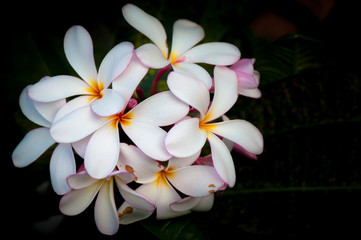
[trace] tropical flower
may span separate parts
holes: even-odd
[[[261,97],[261,93],[259,89],[258,88],[260,81],[260,75],[258,71],[255,71],[253,66],[255,62],[255,59],[241,59],[231,66],[230,69],[231,69],[236,73],[238,81],[238,94],[254,98],[259,98]]]
[[[167,166],[165,166],[147,156],[135,146],[125,144],[121,144],[121,152],[118,165],[119,169],[127,170],[135,175],[135,182],[142,184],[135,191],[147,197],[153,201],[156,207],[156,213],[157,219],[167,219],[190,213],[189,209],[182,211],[174,211],[169,207],[173,203],[181,200],[181,196],[177,193],[176,189],[186,195],[199,198],[209,196],[218,190],[224,183],[219,177],[214,168],[210,166],[192,165],[194,161],[199,157],[200,151],[187,158],[171,158],[168,162]],[[134,209],[125,201],[119,209],[119,219],[121,224],[128,224],[148,217],[153,213],[143,211],[140,209]]]
[[[200,86],[196,89],[193,87],[194,81],[189,80],[189,76],[178,73],[170,73],[168,77],[168,84],[171,88],[174,84],[179,82],[174,80],[173,75],[178,74],[182,79],[182,84],[188,89],[187,94],[182,96],[183,100],[200,112],[199,117],[189,117],[176,123],[169,131],[166,137],[165,142],[166,147],[170,154],[176,157],[187,157],[192,155],[199,151],[204,145],[207,138],[211,148],[213,164],[221,178],[231,187],[235,185],[235,171],[232,157],[227,147],[224,143],[218,136],[228,139],[243,147],[248,152],[255,154],[260,154],[263,150],[263,139],[262,135],[256,127],[250,123],[244,120],[232,120],[213,123],[212,121],[220,117],[224,114],[233,106],[236,101],[238,96],[237,89],[238,84],[236,74],[231,70],[226,67],[216,66],[214,72],[215,91],[212,103],[209,108],[210,100],[209,93],[206,87],[201,88]],[[174,87],[175,95],[179,94]]]
[[[95,222],[97,227],[102,234],[113,235],[118,231],[119,226],[117,209],[115,203],[113,186],[115,181],[121,195],[131,206],[138,208],[146,212],[151,212],[154,210],[154,206],[150,200],[136,192],[126,185],[130,182],[134,180],[134,175],[128,172],[115,170],[104,179],[94,179],[89,176],[85,170],[68,177],[67,181],[71,190],[70,192],[63,196],[60,202],[60,210],[63,214],[71,216],[79,214],[85,210],[91,203],[97,194],[98,194],[95,204],[94,211]]]
[[[190,75],[201,81],[210,89],[212,85],[212,80],[207,71],[195,63],[204,63],[223,66],[235,63],[240,57],[240,52],[237,47],[231,44],[222,42],[215,42],[205,43],[195,46],[199,42],[204,38],[204,31],[201,26],[188,20],[182,19],[175,22],[173,26],[172,48],[169,55],[168,51],[167,36],[165,30],[160,21],[142,10],[133,4],[127,4],[122,9],[125,20],[132,26],[153,41],[153,43],[145,44],[135,50],[136,54],[145,65],[151,68],[169,70],[171,65],[174,71]]]
[[[50,102],[78,95],[86,96],[80,99],[83,105],[90,105],[93,112],[101,116],[109,116],[119,112],[124,107],[125,101],[121,93],[108,88],[111,83],[122,73],[123,73],[130,63],[133,57],[133,45],[129,42],[123,42],[115,46],[104,58],[99,68],[99,73],[97,72],[93,55],[93,47],[92,40],[88,32],[82,26],[73,26],[67,32],[64,39],[64,48],[65,54],[70,64],[82,79],[76,77],[64,75],[55,76],[39,82],[29,89],[29,95],[33,100],[43,102]]]
[[[44,103],[36,102],[29,98],[28,91],[31,86],[27,86],[22,92],[20,96],[20,107],[25,116],[32,121],[42,127],[34,129],[27,133],[20,143],[17,146],[13,152],[12,157],[13,162],[16,167],[26,167],[37,159],[48,149],[56,143],[50,134],[50,130],[51,124],[57,110],[65,104],[65,100],[64,99],[48,103]],[[50,174],[52,186],[55,192],[60,195],[64,194],[69,191],[69,189],[66,183],[66,177],[71,174],[74,174],[76,170],[75,161],[72,149],[70,144],[59,144],[52,154],[50,161]],[[41,81],[45,81],[48,77],[44,77]]]
[[[166,135],[166,131],[159,127],[170,125],[178,121],[188,114],[189,106],[177,98],[169,91],[165,91],[152,96],[141,102],[129,111],[125,112],[125,107],[118,113],[108,117],[103,117],[94,113],[89,106],[81,107],[67,114],[54,122],[50,130],[52,136],[57,142],[72,143],[82,141],[75,144],[79,148],[86,149],[84,155],[84,162],[86,170],[92,177],[100,179],[108,175],[114,168],[117,162],[119,151],[119,144],[120,138],[118,128],[119,123],[125,133],[140,149],[153,158],[163,161],[168,160],[171,156],[164,147],[164,140]]]

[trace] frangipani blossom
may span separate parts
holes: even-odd
[[[128,67],[133,57],[133,45],[129,42],[123,42],[115,46],[104,58],[99,68],[99,72],[97,72],[93,55],[93,47],[92,40],[88,32],[82,26],[73,26],[67,32],[64,39],[64,49],[66,57],[70,64],[82,79],[76,77],[64,75],[55,76],[39,82],[29,89],[29,95],[33,100],[43,102],[49,102],[58,100],[73,96],[79,95],[86,96],[83,100],[84,104],[91,105],[92,111],[101,116],[109,116],[119,112],[124,106],[125,100],[121,93],[108,88],[111,83]]]
[[[259,98],[261,97],[261,93],[259,89],[258,88],[260,81],[260,75],[258,71],[255,71],[253,66],[255,62],[255,59],[241,59],[234,64],[230,67],[229,68],[235,72],[237,76],[238,82],[238,94],[249,97],[254,98]]]
[[[104,234],[111,235],[115,234],[118,230],[119,226],[117,209],[115,204],[113,186],[115,181],[121,195],[131,206],[142,209],[142,211],[151,212],[154,210],[154,206],[149,199],[137,193],[126,185],[133,180],[135,175],[124,171],[114,171],[105,178],[103,179],[95,179],[90,177],[84,170],[74,175],[69,176],[67,181],[71,189],[71,191],[62,197],[59,207],[63,214],[71,216],[79,214],[85,210],[91,203],[97,194],[98,194],[95,204],[94,211],[95,222],[99,231]]]
[[[238,98],[237,87],[237,76],[233,71],[225,67],[216,66],[214,72],[215,91],[212,103],[209,108],[210,98],[205,87],[203,87],[203,91],[195,90],[191,87],[190,81],[185,80],[190,77],[186,75],[181,75],[189,90],[187,95],[182,96],[182,99],[200,112],[200,116],[192,118],[190,117],[176,123],[166,136],[165,143],[166,147],[170,154],[176,157],[187,157],[192,155],[199,151],[204,145],[207,138],[211,148],[213,164],[221,178],[231,187],[235,185],[235,171],[232,157],[227,147],[224,143],[218,136],[228,139],[243,147],[247,151],[254,154],[260,154],[263,150],[263,139],[262,135],[257,128],[250,123],[244,120],[232,120],[214,123],[212,121],[220,117],[228,111],[234,104]],[[180,73],[171,73],[167,81],[172,83],[172,75]],[[179,93],[175,92],[176,97]]]
[[[65,103],[65,99],[47,103],[36,102],[30,99],[28,95],[28,89],[32,86],[27,86],[22,92],[20,96],[20,107],[25,116],[32,121],[42,127],[31,130],[22,140],[17,146],[13,152],[12,157],[13,162],[16,167],[26,167],[37,159],[49,148],[55,143],[54,139],[51,137],[50,132],[51,123],[58,109],[62,107]],[[50,174],[52,186],[55,192],[60,195],[64,194],[69,191],[69,189],[66,183],[66,177],[71,174],[74,174],[76,170],[75,161],[72,149],[70,144],[59,144],[55,149],[50,160]],[[46,80],[45,76],[41,81]]]
[[[81,144],[86,144],[86,149],[84,157],[84,161],[85,167],[90,176],[99,179],[103,178],[109,174],[114,168],[117,162],[119,151],[119,144],[120,138],[118,128],[119,124],[127,136],[144,152],[153,158],[163,161],[168,160],[171,156],[164,147],[164,140],[167,133],[159,126],[165,126],[170,125],[178,121],[188,114],[189,106],[177,98],[169,91],[165,91],[152,96],[141,102],[135,107],[126,113],[124,108],[120,113],[107,117],[103,117],[96,114],[87,106],[79,108],[61,118],[53,124],[50,130],[52,136],[57,142],[72,143],[85,139]],[[92,136],[86,139],[90,134]]]
[[[118,168],[132,172],[136,177],[135,182],[142,184],[135,191],[147,197],[153,201],[156,207],[157,219],[165,219],[180,216],[189,213],[189,209],[182,211],[174,211],[169,207],[173,203],[181,200],[180,195],[174,190],[176,189],[184,194],[194,197],[205,197],[210,195],[217,191],[224,183],[219,177],[217,173],[213,167],[209,166],[192,165],[199,155],[199,152],[187,158],[172,158],[168,161],[168,165],[164,166],[157,161],[148,157],[141,151],[137,147],[125,144],[121,144],[121,154],[119,159]],[[127,224],[149,217],[151,213],[142,211],[141,209],[134,209],[126,202],[119,208],[120,220],[120,224]]]
[[[136,54],[145,65],[151,68],[161,69],[166,67],[170,64],[175,71],[190,75],[202,81],[209,89],[212,85],[212,80],[207,71],[195,63],[204,63],[223,66],[235,63],[240,57],[240,51],[232,44],[220,42],[215,42],[205,43],[195,46],[199,42],[204,38],[204,31],[201,26],[188,20],[182,19],[175,22],[173,26],[172,48],[169,55],[167,40],[167,36],[164,28],[160,21],[142,10],[133,4],[127,4],[122,9],[125,20],[132,26],[153,41],[153,43],[146,44],[136,49]]]

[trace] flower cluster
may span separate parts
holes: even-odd
[[[20,97],[20,107],[25,116],[42,127],[30,131],[14,150],[12,157],[15,167],[24,167],[32,163],[51,146],[57,143],[50,160],[50,172],[52,187],[57,194],[63,195],[60,201],[60,211],[67,215],[75,215],[84,211],[96,197],[94,213],[96,225],[100,232],[111,235],[116,233],[120,224],[128,224],[147,218],[155,212],[157,219],[165,219],[187,214],[193,211],[208,211],[212,206],[215,192],[235,185],[236,177],[234,165],[230,152],[234,147],[252,159],[263,151],[263,136],[256,127],[244,120],[230,120],[224,115],[236,102],[239,94],[255,98],[260,97],[258,72],[253,69],[254,59],[240,59],[240,51],[232,43],[214,42],[198,44],[204,37],[202,26],[187,20],[179,20],[174,23],[171,50],[169,54],[166,32],[159,21],[132,4],[123,6],[123,15],[128,23],[153,41],[136,49],[131,42],[122,42],[112,48],[102,61],[98,70],[94,63],[92,38],[82,26],[73,26],[67,32],[64,39],[64,51],[68,61],[79,77],[64,75],[43,78],[35,84],[25,88]],[[150,97],[144,98],[139,92],[139,85],[150,68],[159,70],[154,80]],[[157,92],[158,80],[167,72],[167,91]],[[114,195],[114,182],[124,202],[117,208]],[[197,63],[214,65],[213,77]],[[211,155],[200,157],[207,139],[211,150]],[[81,163],[75,161],[74,152],[82,159]]]

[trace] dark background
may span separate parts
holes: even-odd
[[[133,1],[136,5],[162,21],[169,35],[175,20],[183,18],[197,22],[204,27],[206,35],[204,42],[215,41],[230,42],[240,48],[243,58],[256,58],[255,69],[261,72],[261,84],[262,98],[256,100],[241,97],[228,116],[248,120],[260,129],[265,139],[264,153],[256,160],[247,159],[237,153],[233,153],[237,174],[237,185],[216,197],[213,209],[206,213],[197,213],[173,220],[162,221],[148,220],[128,226],[121,226],[115,238],[144,236],[148,238],[179,239],[213,239],[224,236],[229,236],[246,239],[304,239],[310,237],[341,237],[345,239],[360,235],[361,171],[361,161],[360,61],[359,12],[356,1],[318,0],[269,1],[265,0],[243,1],[157,1]],[[11,153],[27,132],[37,127],[23,116],[18,104],[19,95],[25,86],[36,83],[44,75],[75,74],[66,60],[63,50],[63,36],[72,25],[79,24],[85,27],[92,35],[97,66],[108,51],[116,44],[123,41],[130,41],[137,47],[149,41],[127,24],[121,15],[121,8],[127,1],[82,1],[12,2],[1,6],[2,79],[4,86],[2,119],[3,125],[2,132],[1,199],[1,231],[4,236],[33,236],[46,238],[63,237],[91,237],[95,239],[110,238],[99,233],[94,222],[92,205],[83,213],[74,217],[62,217],[58,209],[59,197],[52,190],[49,181],[48,163],[51,155],[51,151],[26,168],[20,169],[14,167],[11,160]],[[58,221],[51,229],[48,218]]]

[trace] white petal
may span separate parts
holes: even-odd
[[[200,201],[196,206],[192,208],[192,211],[197,211],[204,212],[208,211],[212,208],[214,201],[214,194],[211,194],[211,195],[204,197],[202,197]]]
[[[197,160],[200,155],[201,151],[198,151],[198,152],[188,157],[183,158],[179,158],[173,157],[169,160],[167,168],[170,169],[168,168],[176,169],[188,166],[190,166]]]
[[[221,140],[216,136],[212,133],[208,133],[208,140],[210,144],[214,168],[215,168],[218,174],[222,179],[225,182],[231,187],[233,187],[235,183],[236,177],[236,175],[233,160],[231,155],[228,149],[222,140]]]
[[[51,126],[50,132],[52,136],[57,142],[66,143],[70,143],[78,141],[86,137],[104,125],[109,119],[96,115],[91,109],[89,105],[78,109],[72,112],[64,117],[53,123],[52,128]]]
[[[118,230],[119,226],[118,215],[117,210],[115,204],[113,186],[113,178],[110,178],[110,180],[105,182],[101,188],[98,195],[95,205],[94,212],[95,222],[99,231],[104,234],[111,235],[115,234]]]
[[[163,126],[170,125],[178,121],[188,114],[189,110],[189,106],[180,100],[176,97],[169,91],[165,91],[156,94],[150,97],[143,101],[130,111],[128,114],[130,114],[130,118],[139,121],[150,123],[157,126]]]
[[[87,94],[87,89],[90,87],[87,83],[80,79],[72,76],[60,75],[58,76],[51,77],[44,80],[40,81],[31,87],[28,91],[30,98],[36,101],[43,102],[50,102],[66,98],[72,96],[78,95]]]
[[[167,83],[170,90],[175,96],[188,104],[196,109],[200,112],[202,118],[204,117],[209,105],[210,101],[209,92],[207,87],[204,83],[199,80],[188,75],[183,74],[178,72],[172,72],[168,74]]]
[[[56,114],[57,114],[58,110],[62,108],[66,103],[66,99],[62,99],[57,101],[51,102],[34,102],[34,105],[37,110],[44,118],[50,122],[53,122]]]
[[[185,211],[190,210],[196,206],[201,200],[203,198],[199,197],[187,197],[185,198],[184,198],[171,204],[170,207],[173,211]]]
[[[28,95],[28,89],[32,86],[30,85],[24,89],[20,95],[19,102],[20,107],[23,113],[28,119],[37,124],[41,126],[49,127],[51,126],[51,122],[44,118],[39,112],[36,108],[34,102]]]
[[[238,94],[241,95],[248,97],[255,98],[257,99],[261,97],[262,95],[261,91],[257,88],[253,89],[246,89],[238,88]]]
[[[111,123],[110,123],[97,130],[93,135],[90,140],[87,146],[86,153],[85,151],[84,166],[91,177],[98,179],[104,178],[108,176],[114,169],[118,160],[119,152],[119,135],[117,125],[116,127]]]
[[[99,85],[105,87],[103,88],[108,88],[112,81],[117,77],[126,69],[130,62],[133,56],[133,45],[129,42],[122,42],[117,45],[111,49],[109,53],[105,56],[99,68],[98,81],[97,79]]]
[[[160,164],[156,161],[143,153],[138,147],[131,145],[126,144],[121,142],[120,147],[120,151],[118,165],[118,169],[123,169],[134,174],[136,177],[135,181],[142,184],[152,182],[156,179],[158,172],[164,169],[163,165]]]
[[[138,48],[137,48],[135,52],[137,56],[145,66],[152,68],[158,69],[163,68],[168,65],[171,61],[172,60],[168,60],[163,56],[161,51],[156,45],[149,43],[150,44],[145,44]]]
[[[66,193],[70,190],[66,180],[69,175],[75,174],[76,168],[74,156],[70,144],[59,144],[55,149],[51,157],[50,162],[50,172],[51,182],[54,190],[57,194],[62,195]]]
[[[55,122],[62,118],[68,114],[82,107],[89,106],[92,98],[89,96],[80,96],[73,99],[68,102],[62,107],[58,110],[54,117],[53,122]]]
[[[146,154],[150,157],[157,160],[163,161],[168,160],[171,156],[167,151],[164,145],[164,140],[166,135],[166,131],[159,127],[145,122],[133,120],[129,121],[126,123],[122,123],[121,125],[124,131],[127,135],[134,143],[137,146]]]
[[[194,47],[185,53],[183,56],[186,62],[199,63],[205,63],[215,65],[223,66],[230,65],[234,63],[239,60],[240,56],[240,52],[238,48],[232,44],[220,42],[213,42],[209,43],[205,43]]]
[[[217,173],[214,168],[210,166],[194,165],[195,166],[182,167],[184,168],[174,170],[167,174],[167,178],[172,185],[178,190],[187,195],[194,197],[203,197],[213,193],[217,191],[224,183],[219,177]]]
[[[207,122],[214,120],[226,113],[234,104],[237,100],[238,96],[237,89],[237,77],[235,73],[231,70],[225,67],[216,66],[214,70],[215,93],[213,98],[212,103],[205,117]]]
[[[249,122],[244,120],[231,120],[226,122],[215,123],[211,131],[218,135],[228,139],[236,143],[242,147],[247,151],[254,154],[258,154],[262,153],[263,149],[263,137],[259,130],[255,126]]]
[[[104,180],[100,181],[98,181],[95,183],[86,188],[76,190],[72,190],[68,193],[63,196],[60,201],[59,208],[60,210],[63,214],[71,216],[76,215],[84,211],[91,203],[98,192],[100,188],[103,184]]]
[[[185,52],[191,48],[204,38],[204,31],[202,27],[199,25],[195,23],[188,20],[182,19],[175,21],[173,28],[172,49],[170,57],[175,56],[179,57]]]
[[[206,132],[199,129],[199,118],[190,118],[181,121],[175,124],[169,131],[165,139],[165,145],[169,153],[177,157],[187,157],[192,155],[198,152],[204,146],[206,139]]]
[[[89,83],[92,81],[96,80],[97,76],[97,72],[94,60],[93,51],[93,45],[91,37],[87,30],[81,26],[72,26],[67,32],[64,39],[64,49],[66,57],[69,63],[82,79]]]
[[[13,162],[16,167],[23,167],[27,166],[33,162],[41,155],[52,145],[55,143],[55,142],[50,135],[48,128],[39,128],[29,131],[22,140],[17,146],[13,152],[12,157]]]
[[[154,42],[162,51],[164,58],[167,58],[168,50],[167,41],[166,43],[167,38],[166,33],[163,26],[159,20],[145,12],[136,6],[132,4],[127,4],[122,8],[123,15],[125,19],[129,24],[142,33]]]
[[[121,93],[125,99],[125,102],[128,102],[131,97],[136,89],[136,88],[145,75],[148,71],[148,68],[144,66],[136,55],[134,53],[132,60],[126,69],[124,70],[122,74],[117,77],[112,83],[112,88],[117,91]]]
[[[94,184],[99,180],[97,179],[95,179],[89,176],[89,174],[84,170],[68,177],[67,180],[67,182],[70,188],[75,190],[80,189],[86,188]]]
[[[124,109],[122,108],[125,108],[126,103],[124,98],[118,91],[110,89],[105,89],[101,92],[102,96],[100,99],[98,99],[94,100],[91,104],[92,109],[97,115],[105,117],[113,115],[118,113]]]
[[[203,82],[207,87],[209,90],[212,86],[212,79],[209,73],[202,67],[196,64],[187,62],[181,62],[177,63],[172,65],[172,66],[175,72],[179,72],[184,74],[189,75]]]
[[[115,175],[115,180],[118,188],[123,198],[133,207],[143,211],[152,212],[156,209],[152,201],[146,197],[138,193],[126,185],[121,179],[116,176]]]
[[[72,146],[77,154],[82,158],[84,159],[85,158],[85,154],[88,143],[92,135],[90,135],[78,141],[72,143]]]

